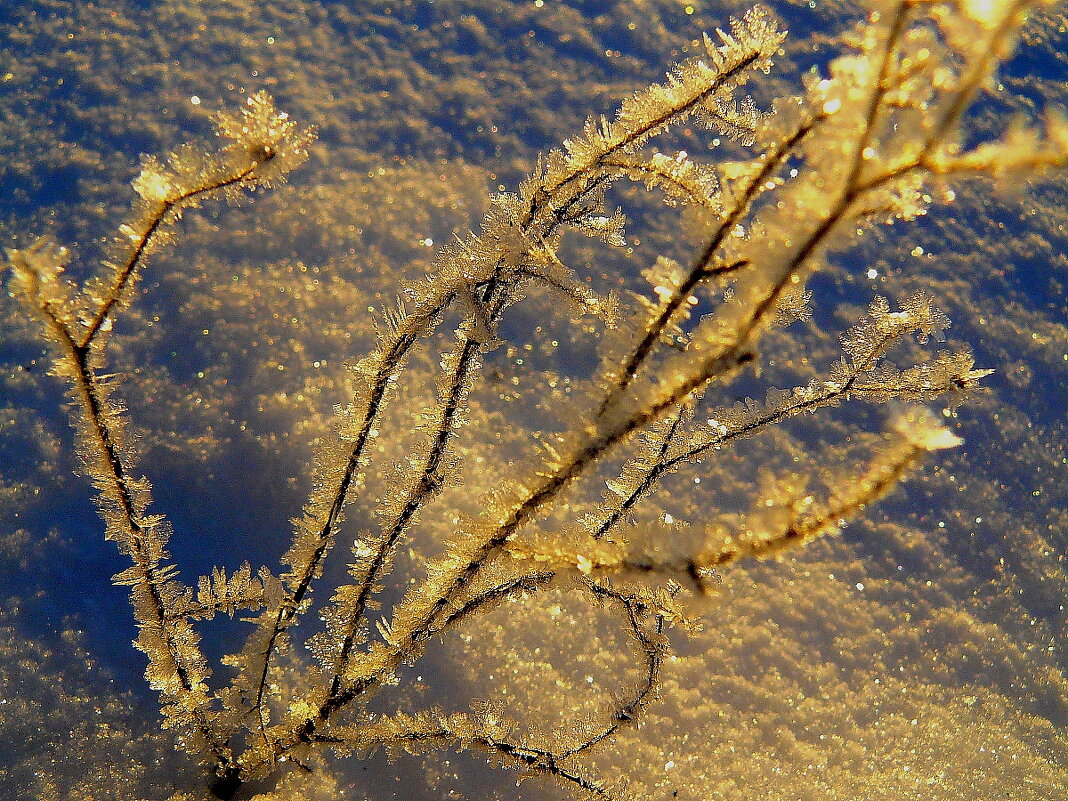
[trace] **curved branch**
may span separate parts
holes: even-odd
[[[349,620],[330,684],[326,706],[341,692],[343,678],[373,587],[388,571],[396,545],[423,506],[430,501],[440,487],[440,473],[446,454],[449,441],[455,436],[457,426],[466,402],[467,389],[478,366],[479,355],[485,348],[485,342],[465,336],[459,346],[459,355],[442,412],[441,420],[419,476],[410,489],[403,507],[383,538],[357,586],[356,598],[348,614]],[[489,316],[494,323],[498,321],[507,302],[508,291],[496,277],[489,282],[483,294],[483,301],[494,306]],[[475,326],[475,319],[473,315],[468,323]]]
[[[126,290],[133,282],[150,248],[151,243],[166,221],[181,210],[189,201],[198,199],[203,196],[241,184],[254,175],[256,169],[273,158],[273,154],[267,153],[261,161],[254,161],[247,167],[236,174],[184,192],[176,198],[160,201],[158,207],[135,242],[123,264],[117,268],[115,278],[101,305],[89,323],[79,343],[79,347],[86,348],[91,345],[114,307],[119,303]]]
[[[485,731],[479,731],[479,722],[466,716],[425,715],[416,717],[379,718],[374,728],[387,728],[391,726],[399,730],[376,735],[354,726],[350,736],[332,730],[328,733],[312,735],[308,741],[336,747],[372,750],[376,748],[430,743],[442,747],[455,746],[461,748],[477,747],[502,761],[509,762],[517,768],[560,781],[578,788],[595,798],[612,801],[615,796],[599,783],[587,778],[573,768],[561,766],[559,757],[546,750],[520,745]]]
[[[312,582],[319,573],[326,555],[333,543],[352,486],[363,464],[367,446],[373,440],[372,433],[381,413],[394,376],[399,372],[412,349],[419,340],[419,333],[429,322],[445,312],[457,295],[453,290],[434,297],[418,311],[405,319],[405,326],[382,357],[367,400],[364,414],[336,488],[331,494],[327,513],[319,523],[314,547],[297,576],[288,601],[280,606],[268,627],[267,642],[260,654],[261,661],[255,686],[253,708],[260,720],[260,730],[266,742],[266,721],[263,711],[263,702],[272,659],[280,636],[293,622],[311,588]]]
[[[566,758],[590,749],[613,736],[621,729],[637,721],[638,717],[657,691],[660,683],[660,673],[666,653],[666,648],[663,638],[665,619],[662,614],[656,613],[653,635],[646,630],[642,617],[648,610],[646,603],[635,597],[619,592],[606,583],[591,582],[586,582],[587,589],[597,597],[613,601],[623,606],[627,615],[631,633],[637,641],[645,661],[643,675],[632,695],[620,703],[611,714],[612,722],[595,735],[589,737],[581,743],[566,750],[560,758]]]

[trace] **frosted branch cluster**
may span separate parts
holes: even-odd
[[[1042,127],[1020,122],[1000,140],[968,149],[961,144],[960,120],[1008,50],[1032,3],[880,2],[824,76],[810,75],[802,93],[761,110],[742,88],[769,71],[785,36],[769,12],[758,7],[704,42],[704,53],[675,66],[664,81],[628,97],[613,118],[591,117],[578,134],[544,156],[516,192],[494,195],[478,230],[441,249],[428,275],[375,319],[375,341],[351,363],[354,394],[338,410],[334,437],[320,446],[311,493],[278,570],[245,565],[185,583],[167,550],[171,526],[153,507],[149,482],[139,475],[115,381],[105,373],[112,325],[137,298],[137,283],[188,211],[217,198],[232,200],[279,183],[305,160],[314,134],[278,110],[266,93],[253,94],[242,109],[214,118],[220,146],[185,145],[163,159],[147,158],[132,185],[138,197],[95,275],[81,287],[66,280],[67,250],[47,238],[9,254],[12,290],[37,316],[54,355],[52,369],[68,383],[80,456],[96,489],[106,535],[131,562],[114,580],[129,589],[150,685],[159,692],[165,726],[210,770],[214,795],[230,799],[248,782],[275,775],[286,763],[314,770],[325,754],[471,749],[504,766],[600,799],[626,796],[626,786],[587,775],[582,758],[640,719],[659,691],[669,627],[681,621],[680,593],[709,593],[716,571],[742,558],[769,558],[831,531],[889,492],[928,452],[956,445],[959,440],[917,404],[970,392],[986,374],[965,351],[940,351],[917,363],[895,364],[895,348],[907,340],[941,340],[949,321],[923,292],[895,302],[879,297],[841,338],[842,354],[796,386],[769,387],[761,400],[732,395],[733,380],[761,360],[767,332],[810,319],[808,279],[859,230],[927,213],[932,183],[978,174],[998,176],[1064,168],[1068,155],[1064,118],[1052,114]],[[634,665],[602,719],[575,726],[576,735],[543,742],[491,707],[382,716],[366,711],[371,699],[400,680],[399,666],[418,662],[431,639],[452,636],[480,614],[567,586],[617,621],[631,644]],[[486,444],[462,439],[488,352],[501,343],[501,322],[537,287],[595,322],[602,360],[584,390],[584,412],[544,439],[540,463],[479,487],[481,514],[428,519]],[[680,526],[641,524],[639,513],[669,477],[792,418],[856,402],[904,404],[888,428],[886,445],[827,498],[796,482],[753,500],[753,512],[733,529],[710,518],[685,550],[673,549]],[[606,205],[606,191],[623,180],[657,193],[669,207],[686,205],[704,240],[686,265],[662,256],[644,271],[647,288],[631,299],[601,294],[559,255],[563,236],[574,230],[613,247],[626,244],[626,217]],[[417,444],[382,464],[379,429],[398,396],[398,384],[448,321],[458,320],[449,349],[436,359],[435,401],[420,411]],[[246,646],[225,660],[233,679],[215,683],[192,622],[241,613],[251,628]],[[659,150],[658,136],[694,122],[751,150],[749,159],[719,163]],[[367,529],[348,533],[347,577],[330,589],[320,585],[353,503],[374,508]],[[413,582],[396,575],[397,552],[428,526],[443,545]],[[576,493],[610,463],[619,467],[601,497],[583,501]],[[388,495],[366,497],[370,471],[391,470]],[[292,643],[289,632],[298,625],[318,630],[306,639],[310,661]],[[571,520],[569,527],[539,530],[550,512]],[[285,679],[296,662],[307,675],[300,691]],[[403,597],[382,609],[387,586],[406,587]],[[317,623],[304,618],[317,600]]]

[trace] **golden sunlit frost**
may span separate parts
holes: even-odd
[[[892,490],[926,453],[960,445],[953,411],[989,374],[961,347],[924,356],[917,345],[944,338],[943,295],[921,291],[876,297],[865,314],[842,311],[841,354],[825,342],[810,353],[793,342],[799,324],[814,326],[808,278],[881,223],[916,220],[958,177],[1050,174],[1065,164],[1063,121],[1053,113],[1044,129],[1023,122],[971,150],[961,146],[957,125],[1013,39],[1018,15],[981,5],[937,6],[933,23],[918,6],[882,3],[824,75],[809,77],[804,97],[777,102],[769,113],[736,91],[767,71],[785,40],[768,10],[752,10],[657,85],[629,96],[614,118],[590,118],[579,134],[545,156],[519,188],[470,205],[483,214],[478,230],[453,237],[432,259],[417,256],[400,281],[367,231],[426,247],[449,238],[425,221],[404,221],[404,200],[381,168],[300,194],[298,211],[352,244],[350,256],[322,264],[259,265],[260,239],[281,213],[270,205],[260,231],[230,231],[247,262],[194,268],[166,257],[181,214],[214,196],[274,185],[306,158],[311,137],[261,92],[213,118],[222,148],[188,145],[143,162],[133,187],[139,198],[98,271],[82,288],[63,277],[68,255],[49,237],[11,253],[14,292],[38,316],[55,351],[54,370],[71,384],[83,462],[98,491],[107,534],[134,563],[114,578],[130,589],[150,686],[160,691],[166,726],[208,766],[212,793],[227,798],[296,764],[264,798],[333,797],[344,792],[324,754],[424,754],[454,747],[585,796],[645,798],[681,787],[699,798],[748,788],[768,795],[822,786],[812,775],[844,753],[858,765],[874,754],[874,783],[909,787],[904,755],[879,750],[875,722],[819,740],[820,697],[857,710],[867,702],[844,688],[847,656],[813,661],[761,621],[795,614],[794,626],[840,626],[835,637],[878,638],[876,622],[850,629],[852,609],[885,617],[839,589],[835,566],[790,591],[777,586],[786,575],[735,562],[790,555],[809,565],[830,557],[795,547],[834,531]],[[121,362],[139,346],[112,333],[124,323],[148,338],[164,326],[141,312],[132,287],[151,256],[173,271],[161,281],[195,284],[182,311],[212,347],[232,337],[246,349],[230,354],[232,384],[213,363],[198,371],[205,413],[217,426],[251,379],[257,388],[245,411],[270,417],[260,448],[298,472],[315,459],[310,493],[279,571],[216,568],[192,587],[182,584],[166,548],[170,526],[150,508],[149,482],[130,472],[138,449],[117,397],[175,385],[158,366]],[[624,178],[690,210],[696,254],[649,257],[642,288],[624,278],[603,289],[595,279],[619,262],[565,235],[576,230],[609,247],[633,250],[645,229],[630,230],[608,187]],[[689,594],[712,596],[705,631],[721,632],[734,663],[713,666],[713,693],[698,679],[683,687],[672,667],[691,659],[665,632],[682,624],[701,643]],[[501,703],[449,709],[407,669],[434,663],[428,651],[440,640],[462,656],[455,676]],[[247,614],[255,630],[213,683],[191,622],[219,614]],[[660,703],[712,732],[726,720],[747,735],[744,760],[714,742],[706,750],[644,738],[649,727],[664,726]],[[823,441],[795,442],[779,424],[839,406],[824,430],[869,450],[843,458]],[[943,413],[895,409],[885,438],[862,436],[845,405],[855,402],[933,403]],[[697,121],[739,147],[717,165],[699,148],[659,150],[661,134],[691,137]],[[585,337],[598,342],[595,379],[557,353]],[[228,444],[210,431],[199,439],[174,431],[171,460]],[[764,603],[718,595],[736,569],[766,590]],[[957,734],[962,720],[995,725],[962,701],[932,716]],[[253,506],[267,508],[272,469],[243,479]],[[914,752],[929,727],[905,728],[905,703],[890,726]],[[448,171],[436,161],[414,168],[417,196]],[[366,291],[327,275],[354,268],[376,274]],[[366,703],[392,704],[398,683],[409,693],[397,714],[369,713]],[[861,554],[849,568],[857,594],[872,588]],[[103,370],[114,360],[134,376],[120,392]],[[767,733],[797,710],[794,743]],[[730,460],[751,447],[768,460],[758,470]],[[778,688],[793,664],[805,686],[791,695]],[[938,760],[922,747],[915,768],[937,778]],[[902,681],[934,706],[942,688]],[[946,617],[946,637],[979,624]],[[623,762],[636,777],[630,786],[610,780]],[[1023,734],[998,746],[1035,754]],[[202,243],[213,226],[196,223],[187,235]],[[1038,766],[1033,774],[1050,786],[1055,767]],[[362,206],[345,227],[354,186]],[[891,705],[885,682],[870,697]],[[293,443],[315,437],[315,456]],[[277,530],[256,517],[256,535]]]

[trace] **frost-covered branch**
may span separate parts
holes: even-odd
[[[114,578],[130,589],[150,684],[161,693],[166,725],[211,767],[215,796],[230,799],[251,781],[276,776],[287,763],[314,770],[318,752],[457,746],[594,796],[608,798],[610,790],[585,776],[579,762],[638,719],[659,690],[680,588],[705,592],[711,571],[748,557],[767,558],[827,533],[885,495],[928,453],[960,441],[921,410],[899,413],[885,447],[824,500],[794,487],[773,489],[738,531],[714,528],[689,552],[664,554],[670,531],[647,525],[628,542],[619,525],[679,467],[799,415],[851,400],[920,402],[973,388],[984,375],[965,352],[940,352],[904,370],[886,364],[887,351],[909,334],[939,338],[948,322],[922,292],[893,309],[880,297],[842,338],[844,355],[805,384],[730,406],[731,379],[760,359],[767,329],[806,315],[807,283],[827,255],[867,227],[926,214],[932,186],[956,177],[1034,174],[1068,165],[1068,124],[1050,112],[1044,130],[1019,122],[998,140],[963,150],[960,121],[1012,43],[1031,1],[955,5],[889,0],[861,24],[823,76],[809,74],[802,96],[777,101],[766,114],[738,91],[769,68],[785,36],[767,11],[755,8],[658,83],[626,99],[614,118],[590,117],[579,134],[545,155],[515,192],[494,195],[478,230],[443,247],[424,280],[402,289],[403,302],[377,315],[369,348],[351,367],[354,390],[316,456],[313,485],[279,572],[216,569],[193,588],[181,583],[166,548],[171,531],[162,517],[150,512],[149,481],[136,476],[115,380],[104,374],[108,341],[153,253],[170,239],[182,214],[206,201],[272,185],[303,160],[311,137],[258,93],[237,113],[216,115],[219,149],[186,146],[164,160],[146,159],[134,184],[139,199],[99,272],[81,288],[63,278],[67,252],[46,238],[10,254],[13,292],[36,314],[55,353],[53,370],[69,383],[81,457],[96,488],[107,534],[133,564]],[[567,580],[589,599],[620,611],[638,663],[603,721],[578,725],[564,741],[532,745],[491,711],[377,716],[366,706],[381,689],[402,679],[401,664],[417,662],[429,643]],[[460,439],[469,418],[485,423],[475,397],[483,361],[509,327],[508,313],[535,287],[544,287],[573,313],[600,317],[600,367],[550,436],[537,436],[545,458],[513,476],[487,476],[469,464],[499,464],[490,441]],[[701,243],[685,266],[661,256],[642,273],[651,285],[631,310],[593,290],[586,265],[564,264],[559,254],[566,233],[577,231],[613,247],[626,245],[624,214],[605,205],[611,186],[625,179],[661,193],[667,206],[688,205]],[[315,663],[294,654],[289,634],[309,609],[345,516],[365,486],[382,487],[378,496],[359,500],[375,510],[374,523],[354,537],[349,571],[318,610],[323,627],[304,641]],[[256,610],[255,628],[239,654],[224,659],[236,676],[214,694],[193,621]],[[655,137],[695,121],[753,150],[752,157],[712,165],[686,154],[650,153]],[[438,362],[418,379],[437,387],[410,436],[384,443],[403,378],[422,362]],[[429,542],[426,578],[391,579],[404,545]],[[624,465],[591,515],[589,498],[569,499],[616,456]],[[452,508],[428,521],[464,477],[478,493],[467,516]],[[436,352],[446,320],[459,320],[452,344]],[[399,465],[370,482],[379,458]]]
[[[206,682],[210,673],[187,615],[189,590],[177,580],[177,568],[166,563],[170,529],[162,516],[149,514],[150,484],[131,473],[132,454],[125,441],[122,407],[111,399],[112,383],[99,374],[106,361],[106,341],[101,335],[111,330],[115,313],[130,302],[132,289],[148,256],[164,244],[182,213],[211,197],[271,185],[304,160],[311,136],[275,109],[269,97],[262,93],[249,98],[246,107],[237,113],[216,115],[216,133],[229,144],[210,155],[191,145],[177,150],[165,164],[148,158],[133,185],[140,198],[115,243],[123,257],[105,261],[100,271],[79,291],[62,277],[67,251],[41,239],[30,249],[10,252],[15,293],[44,321],[46,336],[55,349],[54,371],[68,382],[76,411],[73,417],[86,470],[99,492],[98,503],[107,528],[106,533],[134,563],[115,577],[115,582],[129,587],[139,634],[135,645],[149,657],[147,679],[161,693],[167,725],[178,730],[184,747],[194,752],[207,752],[220,773],[232,767],[233,755],[216,727]]]

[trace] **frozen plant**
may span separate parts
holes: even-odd
[[[96,488],[106,534],[131,561],[114,581],[129,587],[149,684],[160,694],[163,725],[207,769],[211,794],[226,800],[295,764],[311,775],[325,769],[324,755],[448,747],[476,750],[502,764],[596,798],[626,797],[626,786],[588,775],[583,757],[638,721],[657,693],[681,592],[705,593],[715,570],[743,558],[768,558],[826,533],[890,491],[927,453],[960,442],[918,404],[950,393],[965,394],[985,375],[964,352],[939,352],[921,363],[897,368],[887,353],[906,337],[939,338],[948,322],[929,296],[918,292],[897,306],[876,297],[865,317],[841,336],[843,354],[805,385],[769,390],[765,401],[723,406],[732,382],[759,361],[763,333],[808,315],[806,282],[829,252],[871,226],[922,216],[945,185],[978,174],[1029,174],[1066,165],[1068,124],[1052,113],[1042,129],[1019,122],[999,140],[966,148],[960,133],[961,118],[1012,46],[1034,0],[876,1],[825,76],[808,75],[803,91],[761,111],[740,89],[769,70],[785,35],[768,12],[757,7],[705,42],[705,53],[673,68],[665,81],[628,97],[614,118],[591,117],[579,134],[543,157],[517,192],[495,195],[478,231],[441,249],[425,282],[403,288],[403,301],[376,321],[377,339],[352,362],[353,393],[316,462],[314,487],[279,569],[240,567],[185,582],[166,551],[171,527],[152,505],[148,480],[140,477],[108,366],[108,339],[155,253],[176,236],[182,215],[206,202],[270,187],[303,162],[313,135],[257,92],[240,111],[216,115],[219,149],[185,146],[162,160],[147,158],[132,186],[139,197],[113,243],[111,256],[83,287],[65,279],[66,249],[47,238],[10,254],[12,291],[37,315],[53,353],[52,370],[68,382],[80,456]],[[639,678],[621,686],[603,718],[539,739],[491,708],[371,715],[367,703],[421,657],[427,644],[509,600],[518,603],[560,584],[611,610],[633,645]],[[683,553],[665,546],[675,530],[633,526],[631,513],[675,471],[699,469],[703,457],[800,414],[855,401],[898,404],[885,446],[826,498],[785,483],[754,499],[753,513],[734,531],[715,531]],[[509,310],[538,285],[601,323],[601,362],[580,400],[585,412],[545,439],[539,465],[519,465],[507,481],[479,473],[475,456],[491,443],[460,438],[470,397]],[[685,206],[704,244],[686,265],[662,256],[644,272],[651,290],[635,302],[599,295],[560,256],[561,238],[573,229],[621,246],[626,219],[604,207],[608,187],[624,179],[658,191],[669,206]],[[377,440],[384,412],[397,398],[397,382],[451,314],[460,317],[453,348],[438,360],[436,402],[423,410],[417,447],[393,454]],[[703,126],[752,149],[749,160],[715,164],[655,150],[655,139],[683,123]],[[242,651],[225,658],[235,677],[215,686],[193,623],[241,611],[253,629]],[[376,527],[355,533],[346,580],[326,599],[320,581],[351,504],[373,504]],[[414,582],[392,577],[399,548],[419,526],[449,532]],[[430,504],[461,479],[481,497],[479,514],[462,516]],[[579,490],[611,458],[623,466],[602,498],[584,498]],[[366,476],[400,463],[387,496],[363,499]],[[319,628],[304,640],[312,660],[294,646],[290,633],[300,625]],[[400,599],[381,611],[385,585],[408,587]],[[570,524],[538,531],[549,514]],[[695,320],[690,311],[704,302],[713,310]]]

